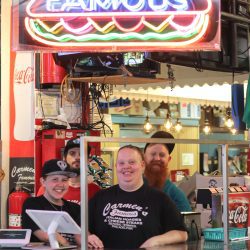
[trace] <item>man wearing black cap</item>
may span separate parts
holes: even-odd
[[[69,188],[67,193],[65,194],[64,199],[80,204],[80,140],[79,138],[75,138],[68,141],[64,149],[64,160],[69,164],[71,171],[75,172],[78,176],[69,179]],[[96,192],[100,190],[99,186],[94,183],[90,180],[88,184],[88,198],[90,199]],[[44,192],[44,188],[42,187],[38,190],[37,196],[42,195]]]
[[[187,211],[191,211],[191,207],[187,198],[183,191],[179,189],[176,185],[172,183],[169,179],[168,163],[170,162],[171,158],[170,154],[171,154],[174,148],[175,144],[173,143],[159,143],[149,144],[149,143],[145,145],[144,154],[146,166],[144,175],[145,175],[146,180],[150,186],[154,187],[161,190],[169,196],[173,201],[176,205],[178,210],[181,212]],[[152,138],[173,139],[175,138],[170,133],[163,131],[158,131],[150,137]]]
[[[48,233],[40,229],[34,221],[30,218],[26,212],[26,209],[41,210],[65,211],[73,218],[76,223],[80,226],[80,206],[77,204],[63,199],[64,195],[67,193],[69,185],[69,178],[76,177],[77,174],[71,171],[69,165],[64,161],[57,159],[53,159],[44,163],[42,171],[41,184],[44,187],[45,191],[43,195],[37,197],[33,197],[29,198],[24,202],[22,212],[22,227],[26,229],[32,229],[32,236],[31,241],[35,241],[48,242]],[[66,246],[74,244],[80,245],[80,235],[64,234],[57,234],[57,240],[61,245]]]

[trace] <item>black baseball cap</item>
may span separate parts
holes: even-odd
[[[70,139],[72,140],[67,141],[66,145],[64,149],[64,155],[66,158],[66,154],[67,155],[69,150],[73,148],[80,148],[80,138],[73,138],[75,139]]]
[[[173,135],[165,131],[158,131],[154,133],[151,137],[152,138],[157,138],[174,139]],[[175,146],[175,144],[173,143],[164,143],[164,144],[168,150],[169,152],[170,155],[173,150]],[[148,143],[145,145],[144,152],[145,152],[147,147],[152,143]],[[162,144],[161,142],[160,144]]]
[[[78,175],[70,170],[70,166],[64,161],[59,159],[52,159],[47,161],[46,161],[43,166],[41,175],[44,177],[52,175],[64,175],[70,178],[72,177],[76,177]]]
[[[69,140],[66,144],[66,145],[64,149],[64,157],[66,157],[68,153],[69,150],[73,148],[80,148],[80,138],[76,138]],[[90,155],[91,150],[91,146],[90,148],[88,144],[88,155]]]

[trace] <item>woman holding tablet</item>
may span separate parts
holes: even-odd
[[[78,225],[80,225],[80,206],[77,204],[63,199],[63,197],[68,190],[69,184],[69,178],[76,176],[76,173],[71,172],[68,164],[64,161],[57,159],[53,159],[44,163],[42,171],[41,184],[45,189],[45,193],[41,196],[28,198],[25,202],[23,206],[22,215],[22,227],[26,229],[32,229],[32,236],[31,241],[49,242],[48,234],[39,228],[36,223],[32,220],[26,212],[26,209],[39,210],[65,211],[71,216]],[[62,234],[57,233],[57,241],[63,246],[76,245],[74,244],[80,245],[80,235]]]

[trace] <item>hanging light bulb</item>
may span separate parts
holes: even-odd
[[[178,117],[176,123],[174,127],[176,131],[176,132],[180,132],[182,129],[183,128],[181,123]]]
[[[149,133],[151,132],[153,127],[151,123],[150,122],[148,115],[147,114],[144,124],[144,132],[148,134]]]
[[[237,129],[233,128],[230,130],[233,135],[237,134]]]
[[[203,131],[205,134],[209,134],[211,131],[211,129],[208,119],[205,119],[204,128],[203,126]]]
[[[151,132],[153,128],[152,124],[151,124],[148,116],[148,112],[150,109],[150,105],[148,99],[148,89],[147,92],[147,99],[145,103],[145,105],[147,110],[147,114],[146,119],[145,118],[143,129],[144,127],[144,132],[147,134],[151,133]]]
[[[231,113],[229,109],[228,111],[227,109],[226,114],[225,126],[230,129],[233,128],[234,124],[234,122],[231,116]]]
[[[226,120],[225,121],[225,126],[228,128],[232,128],[234,126],[234,122],[232,118],[230,117],[232,116],[227,116]]]
[[[163,126],[164,126],[165,130],[168,131],[172,128],[173,125],[171,119],[169,112],[166,117],[166,119]]]

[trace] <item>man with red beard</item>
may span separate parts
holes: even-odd
[[[183,191],[179,189],[176,185],[172,183],[169,179],[168,163],[170,162],[171,158],[171,154],[174,148],[175,144],[171,143],[157,143],[149,144],[149,143],[145,145],[144,154],[146,166],[144,176],[145,176],[145,180],[148,184],[150,186],[161,190],[168,195],[175,204],[180,212],[191,211],[191,207],[187,198]],[[158,131],[150,137],[152,138],[164,138],[175,139],[170,133],[163,131]]]

